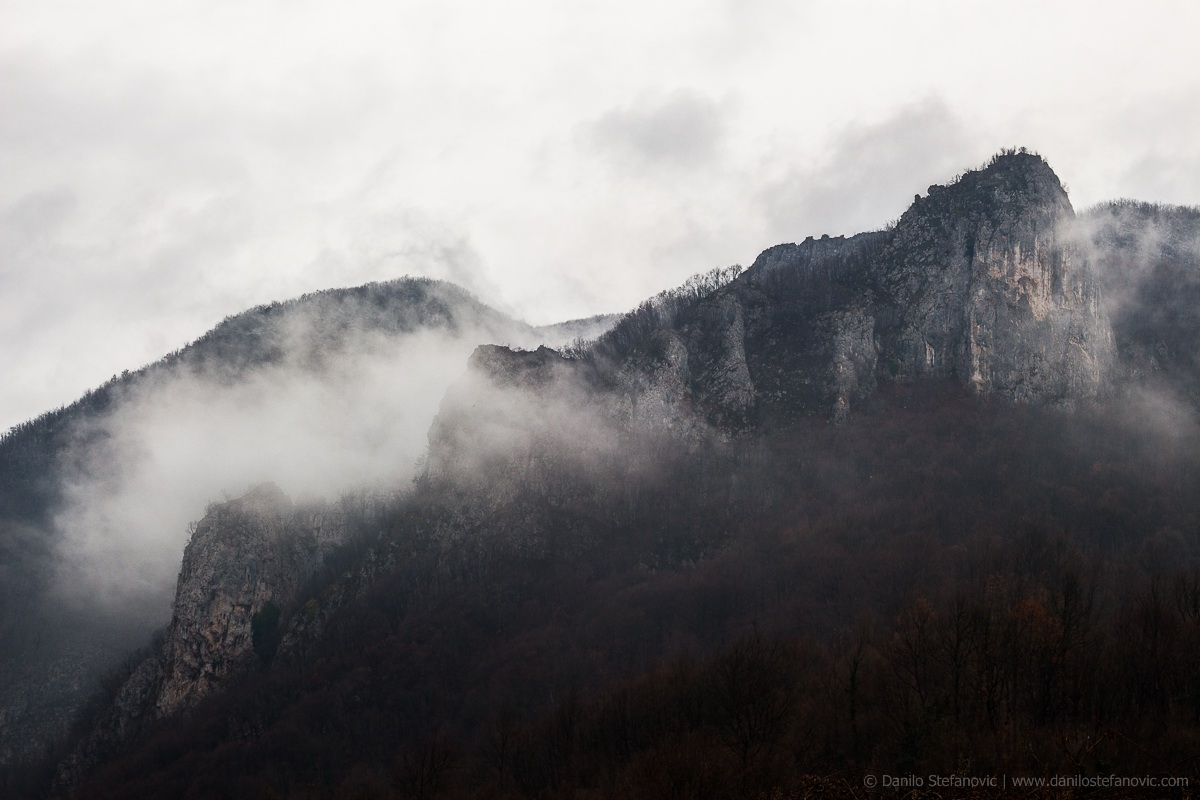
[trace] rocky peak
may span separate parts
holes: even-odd
[[[512,386],[545,385],[553,381],[555,377],[565,366],[565,360],[559,352],[545,346],[540,346],[534,350],[522,350],[500,345],[479,345],[469,359],[469,369],[485,377],[497,385]]]
[[[694,419],[727,430],[804,416],[842,417],[884,385],[933,379],[1018,403],[1069,404],[1102,394],[1112,373],[1113,337],[1091,264],[1069,230],[1075,213],[1060,180],[1042,157],[1012,150],[945,186],[931,186],[890,230],[845,237],[819,237],[767,249],[743,275],[700,296],[680,296],[669,315],[636,311],[614,329],[624,338],[619,353],[602,340],[591,361],[611,395],[606,405],[631,409],[631,419],[678,431],[695,430]],[[506,381],[540,386],[558,366],[548,351],[516,355],[478,351],[472,364]]]
[[[156,705],[160,714],[170,713],[208,692],[235,671],[253,649],[252,620],[269,603],[280,603],[297,581],[297,561],[305,560],[303,550],[315,549],[315,536],[301,541],[287,534],[294,506],[275,484],[264,484],[236,500],[212,507],[197,527],[185,551],[176,594],[174,613],[164,649],[165,680]]]
[[[985,169],[968,173],[949,187],[933,187],[901,217],[875,272],[878,339],[883,377],[905,382],[924,377],[949,378],[981,394],[997,395],[1016,402],[1068,403],[1100,393],[1109,375],[1113,356],[1111,327],[1100,300],[1100,289],[1085,251],[1076,246],[1068,227],[1075,214],[1060,181],[1043,159],[1028,153],[1010,153],[996,157]]]
[[[997,220],[1021,216],[1034,209],[1061,212],[1073,216],[1073,211],[1066,191],[1057,175],[1042,156],[1021,152],[1005,152],[994,157],[986,167],[965,173],[950,185],[930,185],[924,198],[918,195],[904,216],[925,215],[960,217],[970,215],[985,215]]]
[[[120,688],[108,709],[61,767],[57,782],[62,790],[71,787],[110,748],[134,734],[144,723],[190,708],[208,694],[218,691],[270,653],[283,632],[277,628],[281,611],[296,603],[299,591],[331,551],[345,540],[347,527],[343,513],[324,504],[294,504],[276,484],[266,483],[231,501],[211,505],[194,530],[183,557],[171,622],[163,639],[133,671]]]
[[[256,635],[274,635],[279,611],[295,600],[296,593],[322,562],[325,555],[345,539],[345,523],[342,513],[323,505],[295,505],[276,484],[266,483],[231,501],[212,505],[195,529],[183,555],[171,622],[161,647],[150,658],[157,680],[137,676],[142,685],[126,700],[129,713],[163,716],[190,706],[243,671],[255,657]],[[256,633],[256,615],[261,623]]]

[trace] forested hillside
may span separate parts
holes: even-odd
[[[525,526],[549,523],[559,538],[535,550],[446,546],[430,535],[457,502],[429,488],[379,516],[372,538],[349,549],[371,547],[372,561],[389,563],[328,621],[323,637],[302,658],[267,657],[236,687],[185,715],[154,724],[91,779],[79,796],[398,797],[494,796],[717,797],[814,790],[845,797],[867,770],[1028,775],[1070,773],[1193,774],[1200,737],[1200,558],[1193,535],[1199,524],[1197,433],[1149,431],[1133,420],[993,406],[948,390],[890,396],[839,428],[817,422],[696,452],[658,452],[653,481],[634,480],[628,464],[605,478],[619,509],[571,501],[597,489],[562,480],[556,490],[521,496],[505,511]],[[343,592],[356,579],[334,567],[312,598]],[[280,627],[305,611],[300,603],[285,610]]]

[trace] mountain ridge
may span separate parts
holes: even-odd
[[[322,593],[304,597],[298,572],[270,602],[289,608],[281,651],[305,652],[321,644],[343,608],[357,608],[386,570],[408,570],[409,581],[469,582],[453,574],[484,576],[508,559],[556,564],[604,547],[604,536],[617,536],[652,574],[702,562],[747,534],[715,498],[730,497],[754,510],[754,493],[737,480],[754,458],[756,437],[817,430],[831,420],[853,440],[855,420],[906,395],[929,413],[961,403],[991,403],[1053,413],[1100,408],[1136,382],[1160,343],[1139,339],[1146,327],[1118,316],[1115,329],[1103,293],[1112,276],[1094,272],[1096,255],[1120,261],[1129,249],[1105,250],[1092,239],[1071,238],[1078,221],[1059,179],[1040,156],[1008,152],[947,187],[934,186],[887,231],[779,245],[762,252],[749,269],[718,271],[642,305],[593,341],[558,350],[476,346],[465,374],[445,394],[429,434],[429,456],[411,505],[386,510],[394,524]],[[238,644],[217,646],[198,671],[249,656],[247,629],[269,600],[253,593],[238,613]],[[1152,331],[1180,330],[1159,367],[1171,386],[1187,386],[1193,377],[1182,346],[1195,333],[1175,316]],[[703,532],[644,542],[626,527],[661,513],[648,498]],[[710,514],[705,522],[657,491],[655,480],[679,474],[692,476],[687,498]],[[1187,272],[1192,262],[1168,249],[1139,275],[1154,280]],[[177,602],[178,630],[206,628],[207,612]],[[134,671],[126,698],[132,708],[155,696],[143,673]],[[64,772],[63,785],[75,785],[96,764],[94,755]],[[190,575],[211,571],[190,545],[183,572]],[[118,733],[103,746],[119,750],[127,723],[104,726]],[[165,721],[173,704],[151,703]],[[1191,217],[1181,213],[1170,225],[1191,225]],[[433,577],[415,576],[416,565],[433,570]],[[168,647],[189,649],[186,636]]]
[[[549,338],[556,343],[605,327],[605,316],[536,328],[495,311],[455,284],[419,278],[403,279],[311,293],[287,301],[261,305],[228,317],[191,343],[144,367],[122,373],[73,403],[16,426],[0,437],[0,655],[0,762],[40,745],[46,730],[60,734],[95,682],[99,665],[111,663],[151,632],[148,621],[110,631],[102,609],[72,607],[73,602],[59,597],[64,541],[63,509],[72,503],[73,484],[110,480],[115,460],[126,456],[129,426],[141,424],[138,407],[156,398],[160,386],[177,386],[185,399],[191,386],[203,387],[210,400],[240,391],[256,403],[259,395],[242,389],[281,376],[304,376],[299,389],[328,385],[327,395],[343,394],[344,362],[355,359],[387,369],[393,343],[418,334],[466,338],[465,356],[478,340],[530,344]],[[240,493],[244,489],[233,480],[207,497],[229,489]],[[181,530],[157,535],[173,539],[184,534]],[[200,515],[202,505],[186,513]],[[63,618],[79,622],[64,626]]]
[[[734,429],[807,414],[843,418],[853,405],[869,400],[881,384],[945,378],[977,393],[1022,402],[1065,404],[1091,399],[1106,391],[1114,364],[1111,326],[1085,249],[1067,234],[1075,214],[1058,178],[1041,157],[1013,151],[914,202],[891,230],[780,245],[764,250],[749,269],[649,323],[628,317],[581,354],[616,382],[630,383],[623,393],[637,406],[637,382],[645,383],[644,397],[665,393],[669,405],[695,406],[707,422]],[[636,360],[644,362],[635,379],[627,368]]]

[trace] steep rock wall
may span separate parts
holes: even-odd
[[[1114,362],[1111,326],[1101,300],[1100,287],[1086,253],[1068,233],[1075,214],[1060,181],[1043,160],[1027,153],[1000,157],[988,169],[968,174],[951,187],[934,187],[902,216],[876,269],[878,320],[877,330],[885,378],[907,381],[928,377],[952,379],[978,393],[1026,403],[1066,403],[1093,398],[1103,392]]]
[[[219,691],[256,664],[254,617],[272,606],[279,610],[295,602],[298,591],[322,563],[325,556],[346,539],[346,524],[341,511],[324,505],[295,505],[275,484],[264,484],[235,500],[212,506],[197,525],[184,553],[170,625],[161,641],[133,668],[98,721],[59,768],[56,786],[66,792],[105,754],[158,718],[190,708],[209,694]],[[282,631],[260,630],[260,635],[280,636]],[[274,614],[268,614],[268,626],[278,621]]]
[[[160,716],[179,710],[224,684],[241,669],[253,652],[253,618],[271,603],[277,607],[290,602],[303,581],[317,568],[324,553],[342,539],[341,521],[330,511],[297,509],[278,487],[267,483],[236,500],[212,508],[198,526],[185,551],[172,618],[163,650],[164,680],[154,707]]]

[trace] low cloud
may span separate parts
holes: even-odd
[[[231,373],[226,366],[178,365],[152,373],[119,397],[110,411],[76,430],[66,480],[65,501],[55,521],[61,538],[61,592],[81,605],[105,608],[117,616],[152,606],[164,621],[189,527],[211,502],[238,495],[260,482],[271,480],[296,499],[335,499],[342,493],[365,490],[396,491],[406,486],[427,446],[427,433],[446,388],[465,371],[468,357],[479,343],[506,338],[492,325],[457,321],[396,336],[362,330],[339,344],[334,352],[314,356],[313,343],[325,336],[328,319],[292,318],[282,331],[283,357],[244,373]],[[522,345],[529,330],[513,325],[509,338]]]
[[[631,104],[610,110],[584,127],[583,138],[586,143],[622,166],[635,169],[658,165],[692,167],[718,158],[725,135],[727,109],[706,95],[687,89],[678,89],[668,94],[643,96]]]
[[[1193,276],[1174,287],[1174,291],[1183,291],[1195,286],[1197,272],[1200,268],[1200,209],[1183,206],[1160,205],[1133,201],[1115,201],[1081,212],[1064,234],[1084,254],[1101,283],[1106,310],[1115,321],[1137,317],[1144,321],[1159,320],[1164,311],[1161,307],[1163,282]],[[1170,271],[1182,271],[1174,279],[1169,277]],[[1154,273],[1165,268],[1169,271],[1159,277]]]
[[[833,235],[880,229],[906,209],[915,194],[924,192],[930,182],[942,182],[977,163],[1005,142],[989,149],[968,132],[963,123],[941,99],[932,98],[899,109],[881,121],[847,126],[836,134],[820,159],[803,165],[796,165],[782,175],[768,176],[758,199],[774,236],[782,241],[827,233]]]

